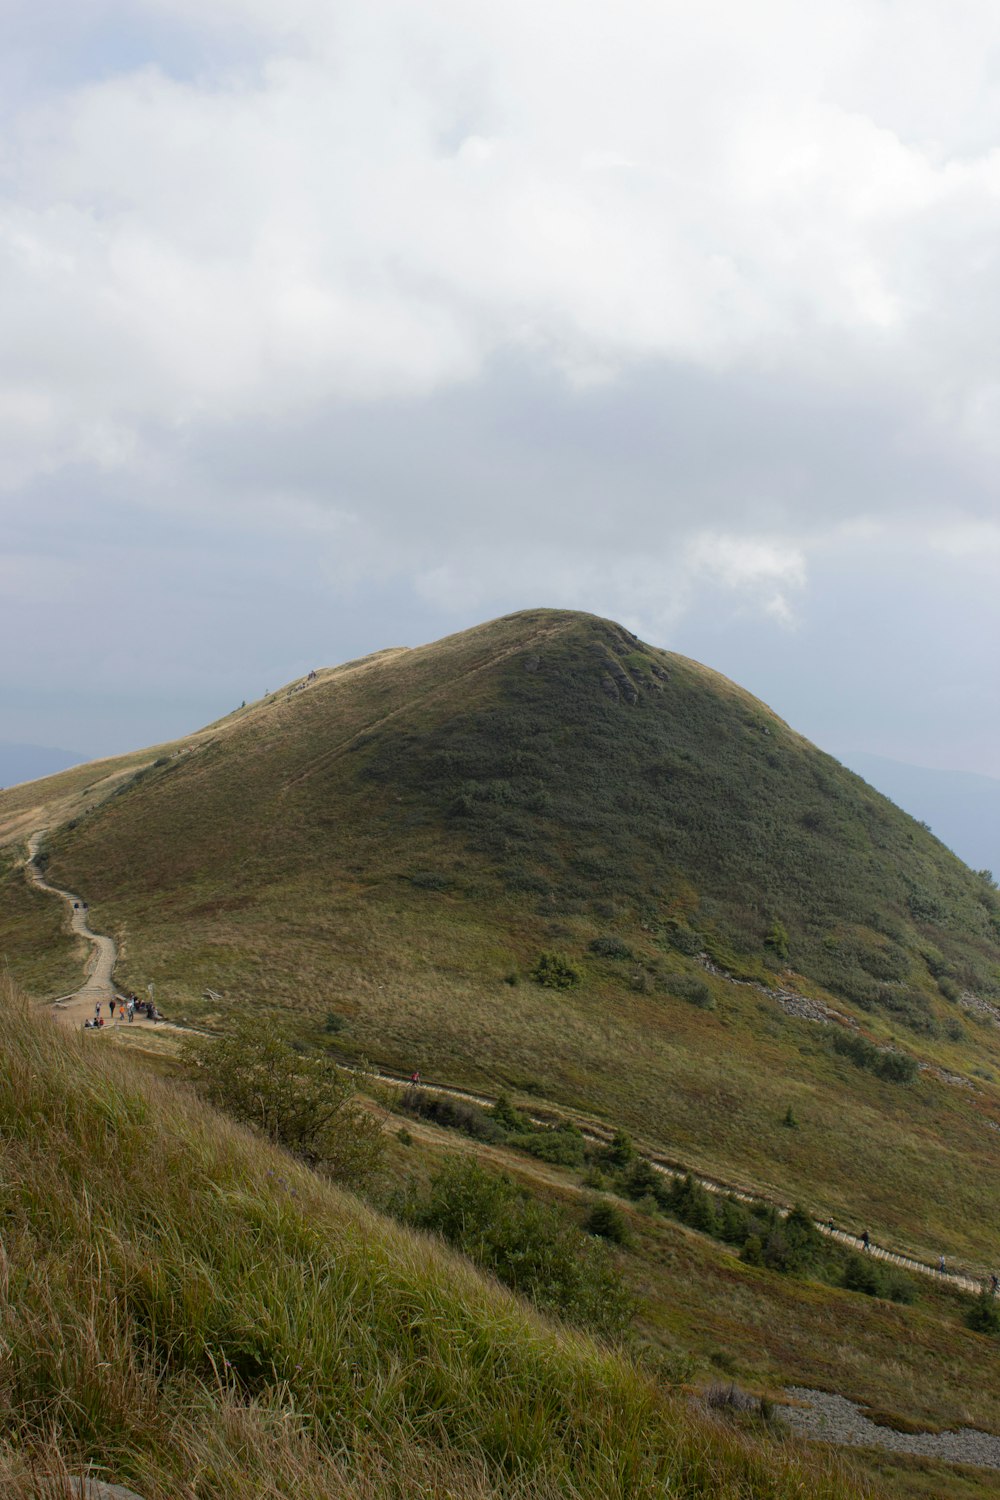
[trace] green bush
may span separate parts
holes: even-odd
[[[182,1043],[182,1056],[194,1070],[197,1086],[210,1102],[236,1119],[255,1128],[308,1163],[341,1182],[356,1184],[368,1179],[380,1164],[384,1147],[381,1121],[355,1102],[355,1086],[352,1077],[323,1056],[303,1056],[275,1031],[249,1018],[239,1018],[222,1038],[191,1036]]]
[[[628,1171],[625,1180],[625,1190],[631,1198],[638,1200],[650,1196],[657,1198],[661,1191],[664,1181],[663,1174],[658,1172],[646,1158],[637,1157]]]
[[[965,1325],[976,1332],[993,1335],[1000,1333],[1000,1309],[995,1298],[988,1292],[982,1291],[965,1313]]]
[[[579,1233],[562,1214],[523,1194],[508,1177],[492,1174],[467,1158],[449,1158],[431,1180],[427,1199],[412,1206],[409,1215],[422,1227],[436,1232],[515,1289],[542,1306],[610,1337],[622,1337],[630,1322],[634,1306],[611,1259],[601,1247]]]
[[[771,950],[775,957],[783,962],[787,960],[789,955],[789,935],[787,929],[781,921],[775,918],[772,922],[764,939],[764,946]]]
[[[531,971],[531,977],[541,986],[562,990],[568,990],[580,985],[582,976],[562,955],[549,951],[543,951]]]
[[[628,1227],[624,1216],[619,1208],[608,1200],[600,1200],[591,1207],[584,1221],[584,1228],[590,1234],[620,1245],[627,1245],[629,1238]]]
[[[508,1138],[510,1145],[548,1163],[572,1167],[581,1167],[585,1158],[585,1141],[579,1130],[569,1121],[554,1128],[528,1131]]]
[[[601,936],[592,940],[589,945],[589,949],[593,954],[604,957],[623,960],[633,958],[632,950],[619,938],[612,936]]]
[[[882,1265],[870,1256],[849,1252],[845,1258],[841,1275],[841,1283],[846,1289],[904,1304],[911,1304],[916,1300],[917,1294],[916,1284],[908,1274],[896,1267]]]
[[[660,982],[660,986],[665,992],[703,1009],[714,1009],[714,1000],[708,984],[697,976],[682,974],[666,975]]]

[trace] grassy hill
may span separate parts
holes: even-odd
[[[992,1267],[1000,1117],[1000,933],[996,892],[921,827],[733,684],[694,662],[647,646],[610,621],[542,609],[519,613],[418,650],[381,652],[282,691],[179,743],[0,793],[0,832],[8,851],[0,886],[0,937],[13,971],[38,991],[56,991],[73,953],[54,939],[52,913],[36,895],[26,904],[15,856],[29,831],[47,826],[51,879],[87,895],[96,925],[119,936],[123,984],[153,982],[165,1010],[213,1025],[248,1007],[291,1015],[305,1039],[450,1082],[550,1099],[617,1123],[696,1168],[877,1231],[927,1259],[943,1250]],[[547,988],[532,977],[544,952],[564,958],[571,988]]]
[[[658,1499],[662,1497],[844,1500],[876,1492],[849,1467],[722,1421],[668,1394],[628,1359],[540,1316],[431,1239],[405,1231],[323,1181],[264,1141],[230,1124],[173,1085],[155,1081],[116,1051],[23,1018],[24,1004],[7,983],[0,995],[0,1210],[4,1225],[0,1317],[5,1424],[0,1444],[0,1488],[14,1500],[55,1493],[44,1477],[85,1468],[138,1489],[147,1500],[273,1500],[292,1493],[310,1500],[398,1500],[448,1495],[457,1500]]]

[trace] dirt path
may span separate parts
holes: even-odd
[[[112,938],[92,931],[88,924],[88,908],[80,897],[49,884],[41,873],[36,860],[46,829],[41,829],[32,834],[28,841],[28,859],[25,866],[26,878],[39,889],[57,897],[66,904],[73,932],[92,945],[93,951],[86,965],[84,984],[76,991],[51,1002],[55,1012],[62,1023],[74,1028],[82,1028],[84,1021],[93,1018],[99,1003],[104,1014],[113,999],[120,998],[113,982],[113,973],[117,958],[117,948]],[[105,1026],[105,1031],[124,1026],[154,1027],[160,1024],[141,1018],[137,1012],[133,1023],[116,1019]]]

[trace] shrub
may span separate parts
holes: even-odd
[[[584,1228],[590,1234],[623,1246],[628,1243],[629,1235],[627,1223],[620,1209],[608,1200],[600,1200],[591,1207],[584,1221]]]
[[[577,1168],[583,1164],[585,1156],[585,1143],[582,1134],[570,1121],[551,1129],[530,1131],[509,1138],[511,1145],[549,1163]]]
[[[471,1101],[456,1099],[410,1085],[404,1092],[401,1099],[402,1107],[410,1113],[430,1120],[442,1128],[459,1130],[473,1138],[496,1144],[505,1138],[506,1132],[494,1118],[492,1112]]]
[[[686,956],[693,957],[700,953],[704,945],[701,935],[689,927],[679,924],[671,924],[666,931],[667,940],[677,951]]]
[[[714,1001],[709,987],[705,981],[694,975],[674,974],[665,976],[660,982],[660,986],[665,992],[703,1009],[710,1009],[714,1007]]]
[[[612,936],[601,936],[592,940],[589,946],[589,950],[596,955],[614,959],[630,959],[634,956],[628,946],[619,938]]]
[[[531,977],[541,986],[562,990],[568,990],[579,985],[582,977],[578,970],[572,967],[564,956],[554,952],[544,951],[539,957],[531,972]]]
[[[789,954],[789,935],[787,929],[781,921],[775,918],[772,922],[764,939],[764,946],[770,950],[778,960],[787,961]]]
[[[636,1154],[634,1144],[628,1133],[618,1128],[615,1133],[610,1144],[606,1149],[606,1156],[610,1165],[616,1168],[623,1169],[629,1166],[634,1159]]]
[[[715,1208],[710,1193],[689,1173],[683,1177],[674,1179],[663,1198],[663,1204],[673,1216],[699,1231],[714,1235],[717,1230]]]
[[[852,1252],[846,1256],[840,1282],[846,1289],[874,1296],[879,1294],[881,1284],[876,1264],[868,1257]]]
[[[379,1164],[383,1153],[382,1122],[356,1102],[354,1079],[324,1057],[301,1056],[281,1035],[248,1018],[240,1018],[223,1038],[191,1037],[183,1042],[183,1057],[195,1069],[198,1087],[215,1106],[257,1129],[307,1162],[342,1182],[358,1183],[371,1176]]]
[[[661,1189],[662,1174],[657,1172],[650,1162],[644,1158],[637,1156],[628,1172],[625,1181],[625,1189],[630,1197],[637,1200],[651,1195],[655,1198]]]
[[[995,1298],[984,1290],[969,1307],[965,1315],[966,1326],[977,1332],[994,1335],[1000,1332],[1000,1311]]]
[[[487,1172],[472,1160],[451,1158],[431,1180],[427,1199],[409,1212],[420,1226],[437,1232],[507,1284],[544,1307],[611,1337],[621,1337],[631,1320],[634,1305],[605,1249],[584,1238],[557,1210],[543,1206],[520,1191],[509,1178]]]
[[[524,1132],[528,1127],[527,1122],[524,1116],[513,1107],[509,1098],[505,1092],[501,1092],[490,1111],[492,1117],[502,1129],[512,1132]]]

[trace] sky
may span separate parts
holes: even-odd
[[[418,644],[524,606],[589,609],[734,677],[824,748],[1000,777],[1000,719],[994,646],[1000,623],[1000,10],[983,0],[847,0],[822,8],[790,0],[422,0],[4,0],[0,43],[0,739],[104,755],[179,735],[309,670],[386,646]]]

